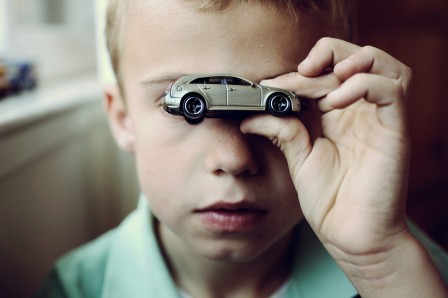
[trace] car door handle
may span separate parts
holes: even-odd
[[[203,86],[205,87],[200,87],[205,90],[207,90],[211,88],[208,86]]]
[[[228,91],[235,91],[237,89],[232,87],[228,89],[230,90]]]

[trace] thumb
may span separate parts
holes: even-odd
[[[255,134],[263,136],[267,138],[282,151],[286,158],[293,181],[295,180],[301,167],[310,153],[312,148],[308,131],[300,120],[294,117],[274,117],[270,115],[258,115],[245,119],[241,125],[241,132],[247,134]]]

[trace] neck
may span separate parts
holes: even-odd
[[[200,254],[189,247],[170,230],[162,225],[158,225],[159,239],[163,249],[166,261],[170,269],[171,274],[178,287],[182,289],[193,297],[268,297],[280,287],[288,279],[291,269],[290,247],[292,231],[278,240],[278,241],[255,258],[242,261],[228,261],[216,260]]]

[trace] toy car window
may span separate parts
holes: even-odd
[[[197,78],[190,82],[192,84],[206,84],[207,78]]]
[[[226,77],[227,84],[232,85],[236,85],[249,86],[252,85],[248,82],[244,80],[238,78],[232,77]]]
[[[221,84],[221,78],[219,77],[210,77],[209,79],[208,77],[208,82],[206,83],[213,84]]]

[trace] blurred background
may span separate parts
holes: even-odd
[[[27,297],[34,291],[57,258],[70,249],[90,240],[119,223],[135,206],[138,190],[131,157],[120,152],[111,139],[102,109],[100,76],[106,57],[97,55],[97,44],[103,44],[102,35],[95,29],[103,25],[102,9],[106,0],[0,0],[0,99],[0,143],[0,297]],[[412,142],[412,153],[408,213],[437,243],[448,250],[448,105],[445,93],[448,85],[448,2],[444,0],[385,0],[379,1],[356,1],[354,22],[357,26],[355,37],[357,44],[379,47],[413,68],[414,82],[409,100],[409,108]],[[11,73],[15,74],[18,89],[14,92],[8,91],[1,96],[2,86],[10,85]]]
[[[29,297],[37,288],[57,258],[67,251],[95,237],[118,224],[126,214],[134,208],[139,194],[131,157],[120,152],[112,141],[103,111],[97,45],[101,41],[96,32],[96,23],[104,19],[95,17],[106,1],[76,0],[0,0],[0,297]]]
[[[409,184],[409,193],[408,212],[412,219],[427,232],[430,236],[447,250],[448,246],[448,100],[447,92],[448,84],[448,1],[442,0],[429,0],[423,1],[413,0],[391,1],[356,1],[356,19],[357,25],[356,40],[361,45],[371,45],[381,48],[412,68],[413,72],[413,83],[408,103],[412,145],[411,168]]]

